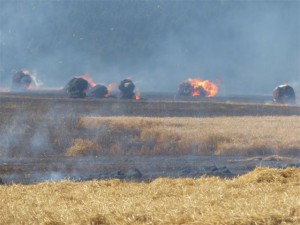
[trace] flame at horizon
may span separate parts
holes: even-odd
[[[187,90],[183,90],[185,94],[188,94],[192,96],[200,96],[204,95],[206,97],[211,97],[215,96],[218,92],[218,86],[214,83],[208,80],[202,80],[198,78],[188,78],[188,80],[184,82],[181,82],[180,85],[188,84],[188,92]]]
[[[86,80],[89,84],[90,88],[94,87],[95,85],[96,87],[96,83],[91,79],[89,74],[85,74],[81,76],[75,76],[75,78],[81,78]]]
[[[115,83],[110,83],[109,85],[108,83],[107,89],[108,93],[104,96],[106,97],[110,96],[112,92],[113,88],[114,88],[118,85]]]
[[[139,100],[141,99],[141,94],[139,90],[138,89],[135,93],[134,99]]]

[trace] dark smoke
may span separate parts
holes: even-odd
[[[196,77],[212,80],[217,76],[221,78],[220,92],[225,94],[240,93],[271,94],[274,87],[282,83],[300,83],[300,1],[294,0],[244,1],[229,0],[203,1],[196,0],[182,1],[169,0],[152,1],[116,0],[112,1],[24,0],[0,0],[0,86],[9,86],[13,72],[22,69],[35,70],[45,86],[62,86],[75,75],[89,73],[94,78],[96,83],[107,83],[118,82],[124,78],[130,76],[139,81],[139,88],[143,91],[171,91],[176,92],[179,82],[190,77]]]

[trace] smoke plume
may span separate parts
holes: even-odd
[[[139,88],[143,91],[177,91],[179,82],[191,77],[213,80],[216,76],[221,78],[221,93],[226,94],[236,93],[269,94],[276,85],[283,83],[300,82],[300,2],[292,0],[248,1],[223,0],[209,1],[190,0],[186,1],[133,1],[129,0],[101,1],[71,1],[49,0],[42,1],[34,0],[22,1],[0,0],[0,86],[10,86],[12,71],[23,69],[35,70],[45,86],[64,86],[73,76],[89,73],[96,83],[107,83],[118,82],[129,76],[139,81]]]

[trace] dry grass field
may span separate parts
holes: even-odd
[[[197,155],[244,154],[249,155],[262,154],[299,153],[299,141],[298,137],[300,116],[300,107],[294,106],[267,105],[263,104],[199,102],[139,102],[112,100],[94,100],[64,99],[60,101],[56,98],[31,98],[26,96],[22,98],[0,98],[1,102],[0,111],[0,136],[3,141],[0,144],[0,156],[5,157],[48,155],[66,155],[71,156],[91,154],[120,154],[161,155],[192,154]]]
[[[179,179],[160,178],[148,183],[123,182],[119,180],[109,180],[82,182],[78,183],[66,180],[59,182],[47,182],[30,185],[20,185],[0,186],[0,206],[1,224],[203,224],[207,225],[218,224],[230,225],[241,224],[271,225],[284,224],[300,224],[300,168],[274,169],[258,168],[253,171],[240,177],[232,179],[209,178],[189,179],[177,178]]]
[[[138,117],[80,117],[77,128],[82,129],[82,133],[89,133],[87,138],[79,137],[73,140],[73,145],[66,150],[67,155],[101,154],[110,153],[116,154],[179,155],[193,154],[198,155],[218,155],[222,154],[247,155],[291,154],[300,153],[300,116],[292,116],[288,117],[278,116],[268,116],[264,117],[225,117],[203,118],[160,118]]]

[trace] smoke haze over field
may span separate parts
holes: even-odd
[[[300,82],[300,0],[235,1],[226,0],[204,1],[195,0],[185,1],[136,1],[123,0],[101,1],[66,1],[0,0],[0,86],[10,86],[13,71],[24,69],[35,71],[45,86],[64,86],[73,76],[88,73],[98,83],[120,82],[125,77],[132,77],[141,91],[177,91],[179,82],[191,77],[213,80],[217,77],[221,77],[221,92],[226,94],[235,93],[263,93],[270,94],[276,85],[286,82],[296,84]]]

